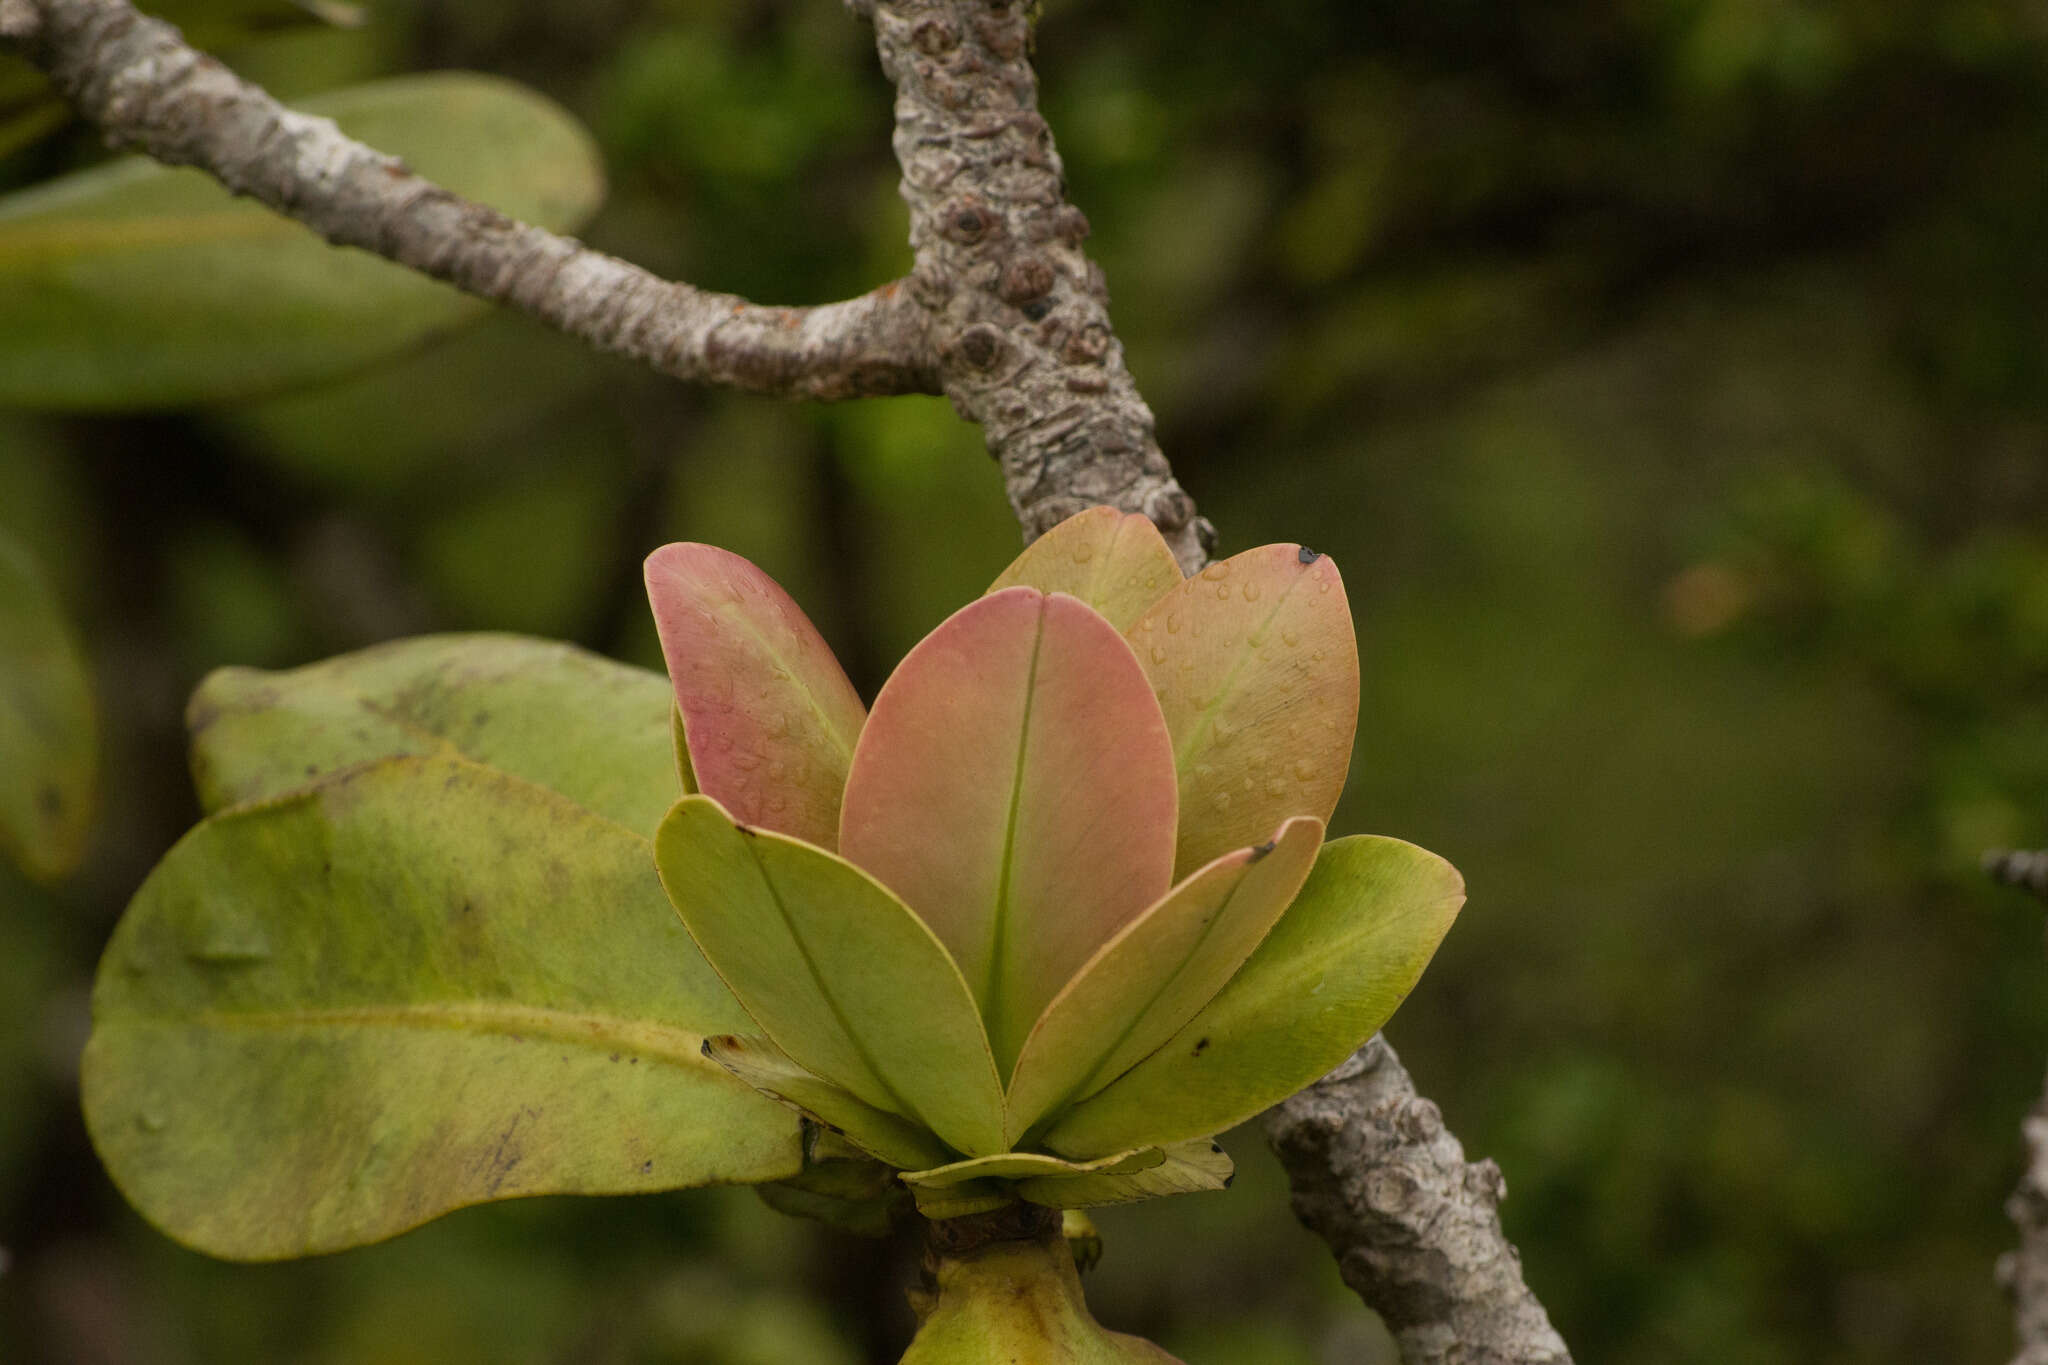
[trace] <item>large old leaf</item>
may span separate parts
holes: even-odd
[[[851,757],[865,718],[865,708],[823,638],[789,595],[750,562],[727,551],[702,544],[678,543],[654,551],[644,565],[648,593],[676,697],[693,787],[719,801],[740,823],[783,832],[829,850],[837,846],[841,798]]]
[[[1003,1150],[1002,1094],[972,998],[956,967],[930,929],[874,878],[838,856],[788,836],[736,826],[713,798],[696,794],[678,801],[656,835],[656,860],[670,899],[699,946],[762,1031],[800,1067],[845,1089],[869,1106],[917,1121],[957,1151],[978,1156]]]
[[[179,843],[145,882],[112,940],[99,971],[82,1080],[87,1123],[105,1164],[131,1202],[175,1238],[216,1255],[258,1260],[324,1251],[384,1238],[465,1204],[542,1193],[616,1193],[790,1177],[801,1167],[798,1116],[736,1081],[700,1054],[704,1035],[746,1026],[746,1017],[699,956],[665,904],[646,840],[522,780],[451,758],[398,758],[348,772],[301,794],[213,816]]]
[[[333,249],[311,233],[250,201],[236,200],[203,173],[130,157],[0,199],[0,405],[92,408],[184,405],[243,397],[331,377],[400,351],[476,313],[484,306],[452,289],[360,251]],[[584,222],[602,198],[602,172],[591,139],[560,107],[510,81],[445,73],[387,80],[306,101],[307,112],[333,117],[347,134],[404,158],[413,170],[516,217],[562,231]]]
[[[1108,622],[1076,599],[1019,586],[986,596],[955,613],[909,654],[881,690],[854,756],[842,818],[841,850],[904,899],[949,947],[975,994],[1000,1066],[1007,1075],[1031,1026],[1050,999],[1098,947],[1168,889],[1175,803],[1171,748],[1157,704],[1130,648]]]
[[[289,671],[219,669],[206,678],[188,706],[196,787],[206,810],[279,795],[353,764],[396,755],[454,754],[511,773],[561,794],[642,835],[650,835],[680,791],[669,739],[670,691],[661,675],[614,662],[569,645],[506,634],[426,636],[389,643]]]
[[[1182,883],[1105,945],[1048,1006],[1027,1041],[1008,1090],[1008,1122],[1012,1143],[1021,1141],[1043,1117],[1102,1088],[1166,1041],[1219,992],[1266,935],[1299,890],[1315,859],[1323,828],[1314,818],[1296,817],[1269,844],[1224,856]]]
[[[1098,506],[1072,516],[1036,540],[995,580],[990,592],[1019,585],[1072,595],[1091,606],[1121,632],[1127,630],[1169,590],[1183,580],[1179,566],[1153,522],[1143,515],[1123,513],[1111,506]]]
[[[24,548],[0,533],[0,849],[36,881],[52,882],[74,870],[83,853],[92,814],[98,743],[89,679],[82,654],[52,589]]]
[[[1180,821],[1175,876],[1183,876],[1232,849],[1260,842],[1290,816],[1307,815],[1327,822],[1345,783],[1357,721],[1360,663],[1342,579],[1328,557],[1286,544],[1264,546],[1210,565],[1152,605],[1129,632],[1132,643],[1148,672],[1173,737],[1180,788]]]
[[[1378,1030],[1413,986],[1464,901],[1464,881],[1448,862],[1411,844],[1389,838],[1354,836],[1325,844],[1304,887],[1265,941],[1221,993],[1162,1047],[1113,1084],[1067,1113],[1045,1134],[1048,1147],[1071,1156],[1086,1157],[1221,1132],[1318,1079]]]

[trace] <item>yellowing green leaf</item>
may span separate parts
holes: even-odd
[[[704,1054],[752,1088],[803,1111],[869,1155],[898,1169],[917,1169],[950,1161],[951,1155],[926,1129],[897,1115],[869,1106],[846,1090],[806,1071],[764,1039],[720,1034],[706,1040]]]
[[[702,1037],[746,1025],[745,1016],[687,940],[664,903],[645,840],[527,782],[456,759],[403,757],[352,770],[304,792],[213,816],[181,840],[140,889],[100,964],[82,1080],[86,1121],[101,1157],[130,1202],[173,1237],[214,1255],[257,1260],[308,1254],[379,1240],[468,1203],[542,1193],[618,1193],[793,1176],[801,1165],[800,1119],[702,1057]]]
[[[46,579],[23,547],[0,533],[0,848],[37,882],[53,882],[72,872],[82,858],[93,812],[98,745],[90,682],[80,648]]]
[[[1235,1168],[1227,1153],[1208,1138],[1173,1143],[1164,1150],[1161,1160],[1142,1166],[1058,1174],[1026,1180],[1017,1185],[1017,1193],[1030,1202],[1062,1209],[1106,1206],[1177,1194],[1219,1191],[1228,1187]]]
[[[868,874],[838,856],[781,834],[737,826],[712,798],[696,794],[679,800],[656,834],[655,852],[663,886],[693,938],[763,1032],[798,1065],[876,1107],[927,1127],[954,1150],[977,1156],[1003,1149],[1002,1092],[973,1001],[951,958],[923,922]]]
[[[1085,1157],[1223,1131],[1309,1084],[1333,1068],[1382,1026],[1417,980],[1464,900],[1464,882],[1450,863],[1413,845],[1389,838],[1354,836],[1326,844],[1300,893],[1263,943],[1219,995],[1162,1047],[1104,1090],[1070,1110],[1049,1129],[1043,1141],[1055,1151]]]
[[[841,799],[852,754],[867,712],[825,641],[794,601],[762,571],[741,557],[709,545],[677,542],[654,551],[644,565],[647,589],[675,693],[692,788],[716,799],[742,824],[778,831],[829,850],[837,846]]]
[[[84,408],[175,406],[240,398],[333,377],[408,348],[479,312],[485,304],[362,251],[334,249],[304,228],[228,192],[198,170],[168,168],[139,157],[75,173],[0,201],[0,405]],[[306,112],[333,117],[347,134],[400,157],[418,173],[522,220],[570,231],[586,219],[602,199],[602,173],[592,141],[570,116],[543,96],[504,80],[443,73],[382,81],[306,101]]]
[[[1290,816],[1309,815],[1327,823],[1345,783],[1357,719],[1360,670],[1354,631],[1342,580],[1330,559],[1293,545],[1267,545],[1210,565],[1153,604],[1128,634],[1145,666],[1172,734],[1181,799],[1175,877],[1182,877],[1227,851],[1258,843]]]
[[[1129,646],[1106,621],[1076,599],[1019,586],[981,598],[948,618],[907,656],[881,690],[855,752],[842,817],[840,851],[902,897],[947,945],[975,993],[1000,1068],[1006,1076],[1039,1012],[1098,947],[1169,888],[1175,799],[1171,747],[1157,705]]]
[[[1272,843],[1220,858],[1175,888],[1103,947],[1048,1006],[1026,1043],[1010,1085],[1008,1123],[1015,1144],[1047,1115],[1099,1090],[1168,1040],[1230,980],[1294,898],[1314,861],[1323,830],[1319,820],[1299,816],[1286,824]]]
[[[1089,1161],[1074,1161],[1043,1153],[1011,1152],[958,1161],[931,1169],[905,1171],[901,1178],[907,1184],[919,1189],[940,1190],[983,1179],[1020,1180],[1030,1178],[1057,1179],[1099,1173],[1122,1173],[1149,1169],[1164,1162],[1165,1155],[1159,1148],[1143,1148]]]
[[[227,667],[207,676],[188,707],[194,777],[203,807],[209,810],[286,793],[350,765],[395,755],[455,755],[526,778],[644,836],[649,836],[679,792],[668,736],[671,692],[661,675],[611,661],[569,645],[509,635],[467,634],[404,639],[284,672]]]
[[[993,582],[990,593],[1014,586],[1031,586],[1048,593],[1065,592],[1088,604],[1120,631],[1126,631],[1171,588],[1183,581],[1179,566],[1155,525],[1144,515],[1123,513],[1111,506],[1097,506],[1070,517],[1036,540]]]

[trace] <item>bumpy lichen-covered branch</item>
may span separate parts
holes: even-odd
[[[1345,1279],[1394,1331],[1408,1365],[1570,1365],[1570,1354],[1522,1277],[1518,1254],[1504,1236],[1496,1211],[1506,1183],[1491,1160],[1469,1164],[1434,1103],[1420,1096],[1390,1046],[1376,1036],[1359,1053],[1319,1082],[1266,1114],[1266,1131],[1290,1178],[1296,1215],[1331,1244]]]
[[[897,86],[895,142],[917,263],[908,285],[931,312],[943,388],[961,414],[983,426],[991,451],[1001,462],[1010,501],[1030,538],[1092,503],[1110,503],[1149,515],[1189,572],[1203,565],[1214,535],[1172,475],[1109,320],[1105,280],[1080,248],[1089,226],[1081,211],[1066,201],[1061,163],[1049,128],[1036,109],[1036,78],[1029,60],[1031,18],[1025,0],[851,0],[853,9],[872,16],[882,67]]]
[[[195,166],[339,244],[369,251],[493,301],[508,304],[599,348],[637,359],[668,375],[764,393],[819,399],[937,390],[937,367],[926,340],[926,312],[896,283],[848,301],[807,308],[774,308],[668,281],[574,241],[513,220],[411,173],[397,160],[343,136],[331,121],[294,112],[184,42],[175,27],[141,15],[124,0],[0,0],[0,37],[45,69],[66,99],[117,144],[135,147],[166,163]]]

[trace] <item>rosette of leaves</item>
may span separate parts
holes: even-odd
[[[1098,508],[1057,527],[907,655],[868,710],[796,603],[746,560],[706,545],[665,546],[646,566],[670,679],[511,636],[402,642],[287,674],[216,673],[193,701],[194,769],[210,817],[175,847],[138,893],[102,964],[83,1079],[88,1122],[108,1168],[136,1206],[179,1240],[223,1256],[263,1259],[354,1246],[487,1198],[762,1182],[779,1208],[880,1225],[908,1200],[936,1227],[1011,1226],[1011,1236],[939,1239],[911,1360],[1162,1360],[1157,1348],[1100,1331],[1083,1305],[1054,1212],[1224,1186],[1230,1165],[1211,1137],[1316,1079],[1374,1033],[1413,984],[1463,901],[1461,878],[1438,857],[1393,838],[1322,838],[1347,770],[1359,696],[1355,638],[1340,578],[1329,560],[1292,544],[1260,547],[1185,579],[1148,521]]]

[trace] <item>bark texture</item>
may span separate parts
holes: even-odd
[[[1995,1274],[2000,1286],[2013,1298],[2016,1348],[2011,1365],[2048,1365],[2048,1090],[2023,1119],[2022,1132],[2028,1160],[2019,1182],[2004,1208],[2020,1233],[2020,1247],[2000,1258]],[[2048,850],[1992,852],[1983,859],[1986,872],[1998,882],[2024,888],[2048,901]]]
[[[678,378],[785,396],[824,399],[909,392],[945,393],[964,417],[983,425],[1027,540],[1088,505],[1107,502],[1154,519],[1188,573],[1205,565],[1215,534],[1172,475],[1109,320],[1103,275],[1081,250],[1087,219],[1066,200],[1060,161],[1037,105],[1028,6],[1020,0],[846,0],[873,23],[881,62],[897,88],[895,141],[917,262],[911,277],[852,300],[811,308],[772,308],[674,283],[456,196],[319,120],[288,110],[122,0],[0,0],[0,39],[46,70],[69,101],[114,143],[201,170],[340,244],[362,248],[538,318],[601,349],[631,357]],[[1349,1281],[1398,1334],[1410,1365],[1568,1365],[1569,1356],[1526,1287],[1495,1213],[1504,1185],[1491,1162],[1472,1165],[1387,1046],[1376,1038],[1349,1064],[1268,1115],[1268,1131],[1294,1183],[1296,1212],[1331,1243]]]
[[[1294,1209],[1305,1225],[1329,1241],[1346,1282],[1377,1312],[1396,1336],[1408,1365],[1569,1365],[1570,1354],[1522,1277],[1519,1255],[1503,1234],[1496,1207],[1505,1195],[1505,1180],[1491,1159],[1469,1164],[1434,1103],[1420,1096],[1390,1046],[1377,1035],[1359,1053],[1316,1084],[1270,1111],[1264,1119],[1268,1136],[1291,1179]]]
[[[809,308],[777,308],[673,283],[571,240],[510,219],[409,172],[399,160],[343,136],[331,120],[295,113],[184,42],[176,28],[138,13],[125,0],[0,0],[0,33],[46,71],[65,98],[118,145],[136,148],[168,164],[200,166],[230,188],[295,219],[337,244],[362,248],[487,299],[508,304],[602,350],[634,358],[669,376],[769,394],[817,399],[937,391],[937,369],[925,340],[926,315],[896,283],[844,302]]]
[[[1089,228],[1084,214],[1066,200],[1062,166],[1049,128],[1037,110],[1037,82],[1030,63],[1031,17],[1023,0],[853,0],[852,8],[872,17],[881,64],[897,89],[894,138],[917,263],[907,286],[930,312],[943,389],[963,416],[982,425],[1027,540],[1096,502],[1144,513],[1159,526],[1187,573],[1205,564],[1215,533],[1174,478],[1156,439],[1153,414],[1138,393],[1109,320],[1104,276],[1080,249]]]

